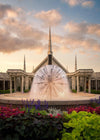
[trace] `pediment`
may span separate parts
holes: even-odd
[[[48,56],[35,68],[32,72],[34,73],[43,66],[46,65],[48,65]],[[68,72],[57,59],[53,56],[52,59],[52,64],[55,65],[60,66],[58,67],[62,68],[65,73],[69,73]]]

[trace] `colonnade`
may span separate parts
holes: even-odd
[[[0,90],[5,90],[9,89],[9,83],[10,83],[9,79],[0,79]]]
[[[3,80],[3,90],[5,90],[5,80]]]
[[[72,89],[75,89],[73,90],[77,89],[77,92],[80,92],[80,85],[81,87],[80,82],[80,77],[82,77],[78,75],[76,76],[72,76]],[[83,76],[84,82],[83,80],[84,86],[84,90],[83,88],[84,92],[86,92],[87,84],[88,82],[88,92],[91,93],[91,76]]]
[[[17,78],[19,77],[14,76],[10,76],[10,93],[12,93],[12,81],[14,81],[14,92],[18,91],[17,90],[18,83],[17,82]],[[20,86],[21,84],[20,88],[21,86],[21,91],[23,94],[24,90],[24,76],[22,75],[23,76],[19,76],[20,80]]]
[[[91,79],[94,79],[90,76],[92,76],[93,70],[89,69],[91,70],[78,69],[80,70],[75,71],[77,72],[72,73],[68,73],[67,75],[70,80],[70,84],[71,88],[75,90],[77,89],[77,92],[80,92],[82,86],[82,91],[86,92],[87,88],[88,90],[88,92],[91,93],[91,89],[92,85],[91,87],[93,80],[91,83]],[[34,75],[35,74],[28,74],[27,72],[27,74],[23,71],[20,70],[20,71],[15,70],[17,71],[8,70],[8,72],[10,80],[10,93],[12,93],[12,89],[14,89],[14,92],[16,92],[18,88],[19,86],[20,88],[20,90],[23,94],[25,88],[26,91],[27,90],[30,88]],[[97,84],[98,83],[97,79],[95,83],[96,85],[96,90],[98,90]],[[5,90],[5,84],[3,86]],[[5,83],[5,81],[3,82]],[[13,82],[13,86],[12,84]]]
[[[22,76],[19,76],[20,81],[19,86],[20,84],[20,90],[23,94],[24,90],[25,87],[25,89],[29,89],[29,85],[31,85],[32,81],[31,77],[29,80],[28,77],[24,77],[24,75],[20,75]],[[81,87],[80,82],[80,77],[82,77],[78,75],[76,76],[72,76],[72,89],[77,89],[77,92],[80,92],[80,85]],[[91,93],[91,78],[89,75],[88,77],[84,76],[83,80],[84,78],[83,84],[84,82],[84,92],[86,92],[87,84],[88,82],[88,92]],[[10,93],[12,93],[12,81],[14,81],[14,92],[18,91],[17,90],[18,84],[18,80],[17,82],[18,75],[17,77],[15,76],[10,76]]]
[[[28,90],[29,89],[29,85],[31,84],[32,81],[30,83],[30,79],[28,79],[28,77],[25,77],[24,75],[21,75],[21,76],[10,76],[10,93],[12,93],[12,89],[13,89],[12,84],[13,81],[14,81],[14,92],[16,92],[17,91],[18,86],[20,87],[20,90],[23,94],[25,88],[25,90]],[[19,78],[19,83],[18,83],[18,78]],[[19,84],[19,85],[18,85]]]

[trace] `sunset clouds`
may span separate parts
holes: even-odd
[[[79,47],[85,49],[87,49],[88,51],[88,49],[96,51],[100,51],[100,43],[97,37],[98,36],[99,38],[100,34],[100,24],[91,24],[84,22],[78,23],[72,22],[70,22],[65,25],[66,32],[69,34],[67,34],[70,41],[67,42],[70,44],[73,48],[73,46],[76,47],[74,46]]]
[[[27,24],[27,19],[25,17],[27,14],[23,9],[19,8],[15,8],[9,5],[0,4],[0,15],[1,19],[0,26],[0,51],[3,52],[8,53],[25,49],[30,49],[37,50],[37,52],[41,52],[42,50],[46,48],[48,40],[48,33],[41,31],[37,28],[28,23]],[[64,50],[69,51],[67,52],[77,49],[79,49],[80,51],[88,49],[86,50],[90,49],[94,51],[100,51],[100,42],[98,41],[98,37],[100,37],[100,24],[91,24],[87,22],[80,22],[80,23],[72,21],[68,21],[64,26],[64,30],[62,26],[62,29],[64,33],[63,35],[53,34],[52,35],[52,43],[58,51],[59,49],[63,51]],[[60,25],[62,18],[61,13],[54,9],[52,10],[36,12],[35,11],[34,19],[40,19],[43,23],[45,28],[46,27]],[[79,4],[83,5],[87,5],[91,3],[91,1],[81,0],[77,0],[70,1],[72,0],[66,0],[66,2],[72,6],[78,5]]]
[[[53,9],[53,10],[46,11],[42,11],[36,14],[35,13],[35,17],[42,20],[44,24],[44,25],[48,27],[49,26],[53,26],[58,25],[61,21],[62,18],[61,15],[57,10]]]
[[[63,0],[63,1],[73,7],[79,5],[85,8],[87,7],[92,8],[94,6],[94,2],[91,0]]]
[[[10,5],[0,4],[0,18],[9,17],[10,18],[17,17],[18,14],[16,10],[13,9]]]
[[[85,61],[84,66],[87,62],[88,67],[90,63],[88,61],[90,57],[94,62],[91,62],[91,68],[94,63],[100,68],[99,64],[100,62],[100,5],[100,0],[29,0],[31,1],[23,0],[0,0],[0,56],[0,60],[2,60],[2,65],[4,60],[6,65],[10,63],[15,64],[15,61],[19,61],[23,60],[24,53],[28,58],[28,62],[32,65],[38,65],[41,61],[47,54],[48,50],[48,42],[49,26],[51,26],[52,42],[53,55],[65,65],[68,63],[69,67],[74,63],[74,58],[75,54],[76,54],[86,60]],[[8,63],[7,57],[8,56],[11,58]],[[80,57],[79,62],[84,62]],[[19,58],[15,60],[14,55]],[[97,56],[95,60],[94,59],[95,56]]]
[[[45,33],[36,29],[31,27],[31,25],[27,24],[27,22],[22,20],[20,17],[20,12],[15,9],[14,9],[9,5],[0,5],[0,16],[2,19],[0,23],[0,52],[6,53],[10,53],[12,52],[21,50],[26,49],[30,49],[39,50],[39,49],[41,45],[41,49],[40,50],[45,48],[43,44],[41,42],[43,39],[45,35]],[[22,12],[21,9],[20,11]],[[18,18],[15,18],[16,17]]]
[[[46,50],[45,49],[47,45],[48,38],[48,34],[42,31],[41,31],[37,28],[33,26],[31,26],[28,22],[27,24],[27,19],[24,17],[28,14],[20,8],[11,8],[13,7],[9,5],[5,5],[1,4],[0,7],[0,14],[2,19],[0,23],[0,31],[1,29],[0,36],[0,52],[6,53],[10,53],[16,51],[22,50],[25,49],[25,50],[28,49],[37,50],[35,51],[39,53],[44,50]],[[35,14],[35,18],[41,19],[46,27],[53,26],[59,24],[61,20],[61,16],[59,12],[55,10],[50,10],[48,11],[42,11],[38,13]]]
[[[74,22],[70,21],[72,22],[68,22],[64,27],[65,31],[65,35],[63,36],[59,36],[55,35],[51,38],[53,38],[53,42],[57,43],[57,45],[58,43],[60,47],[63,51],[63,49],[69,51],[74,51],[75,49],[79,50],[80,54],[81,53],[85,52],[84,53],[88,51],[100,52],[100,42],[98,37],[100,37],[100,24],[91,24],[84,22],[78,23]]]
[[[27,14],[23,9],[19,8],[13,8],[9,5],[0,5],[1,20],[0,25],[0,51],[4,53],[9,53],[25,49],[25,50],[30,49],[35,50],[40,53],[41,52],[47,48],[48,44],[48,33],[45,32],[35,27],[28,23],[26,18],[25,17]],[[79,49],[80,53],[81,52],[88,50],[96,51],[100,51],[100,42],[98,41],[98,37],[100,37],[100,24],[91,24],[87,22],[80,22],[80,23],[72,21],[70,21],[61,27],[64,33],[63,35],[53,34],[52,32],[52,43],[54,47],[54,50],[62,50],[62,52],[68,52],[76,50],[74,49]],[[35,13],[34,18],[34,22],[37,18],[43,21],[44,27],[55,26],[61,23],[62,19],[61,13],[54,9],[53,10],[43,11],[42,11]],[[87,2],[83,0],[84,1],[79,0],[77,4],[80,2]],[[72,1],[75,2],[77,1]]]
[[[78,23],[74,22],[70,21],[72,22],[68,22],[65,26],[66,31],[68,31],[68,33],[76,33],[77,35],[77,33],[81,35],[84,35],[82,34],[87,35],[87,34],[90,35],[98,36],[99,38],[100,35],[100,24],[92,24],[85,22]]]
[[[0,30],[2,30],[0,33],[0,51],[3,52],[8,53],[24,49],[35,49],[35,50],[40,48],[40,45],[43,50],[43,45],[40,41],[44,39],[45,33],[41,31],[40,31],[37,29],[32,28],[31,26],[24,22],[12,19],[6,19],[1,22],[3,22],[2,26],[4,27]]]
[[[80,4],[84,7],[87,7],[92,8],[94,6],[94,2],[90,0],[89,1],[87,0],[88,1],[85,0],[85,1]]]

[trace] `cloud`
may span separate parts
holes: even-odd
[[[92,7],[94,6],[94,2],[91,0],[63,0],[63,1],[73,7],[79,5],[83,7],[93,8]]]
[[[28,24],[25,22],[21,22],[18,20],[10,18],[7,18],[3,20],[2,23],[3,28],[0,28],[1,32],[0,30],[0,51],[5,53],[9,53],[20,50],[24,49],[28,49],[37,50],[38,53],[41,47],[41,51],[42,50],[46,48],[45,47],[43,43],[42,42],[43,39],[47,36],[44,32],[32,27]]]
[[[33,27],[25,22],[21,22],[18,20],[6,18],[6,19],[3,20],[3,28],[0,28],[0,51],[6,53],[10,53],[12,52],[21,50],[26,49],[36,50],[37,53],[41,53],[43,50],[47,49],[48,43],[48,34]],[[79,50],[80,52],[81,53],[89,51],[100,51],[100,43],[97,39],[96,36],[99,35],[100,25],[98,24],[89,24],[85,22],[80,23],[76,23],[71,21],[72,22],[68,22],[65,26],[65,29],[66,35],[62,35],[52,34],[52,42],[53,50],[66,52],[67,53],[71,51],[75,51],[75,49]],[[94,35],[94,39],[93,37]]]
[[[92,1],[84,1],[82,4],[83,7],[86,7],[89,8],[87,7],[92,8],[94,6],[94,2]]]
[[[27,14],[21,8],[15,9],[13,8],[9,5],[2,5],[5,7],[2,11],[0,8],[1,15],[0,28],[0,52],[6,53],[10,53],[16,51],[27,49],[35,50],[37,53],[41,53],[42,51],[46,49],[47,51],[48,43],[48,33],[47,33],[35,27],[33,23],[32,27],[26,20],[25,17]],[[52,42],[53,50],[56,51],[62,51],[67,53],[67,52],[71,51],[75,51],[75,49],[79,50],[81,53],[93,50],[94,51],[100,51],[100,41],[98,41],[98,37],[100,37],[100,24],[90,24],[86,22],[77,23],[72,21],[69,21],[64,27],[64,35],[52,34]],[[46,27],[49,23],[52,25],[56,25],[60,23],[61,19],[61,15],[55,10],[51,10],[47,11],[43,11],[39,13],[35,14],[35,17],[41,19],[44,23]],[[31,16],[33,15],[28,15]]]
[[[75,6],[81,4],[83,0],[63,0],[71,6]]]
[[[5,25],[5,28],[10,32],[16,33],[19,37],[26,39],[28,38],[32,38],[40,40],[44,38],[46,34],[44,32],[40,31],[37,29],[33,27],[29,24],[28,25],[25,21],[21,21],[20,23],[20,20],[12,19],[8,19],[10,18],[3,20],[3,25]]]
[[[84,35],[84,36],[87,35],[92,35],[100,37],[100,24],[91,24],[84,22],[78,23],[71,21],[72,22],[68,22],[64,27],[65,30],[70,34],[77,34],[81,36]]]
[[[46,37],[46,33],[43,33],[45,32],[39,30],[34,27],[33,27],[29,24],[27,22],[25,18],[26,13],[20,8],[13,8],[12,6],[4,4],[0,4],[0,19],[1,17],[0,26],[0,52],[6,53],[10,53],[16,51],[22,50],[25,49],[30,49],[38,51],[36,52],[41,52],[45,47],[43,43],[42,44],[42,40]]]
[[[69,38],[69,36],[65,36],[67,37],[64,37],[64,39],[63,43],[61,43],[62,48],[64,45],[64,49],[65,47],[67,51],[69,49],[71,51],[75,51],[76,48],[78,52],[79,51],[84,52],[82,51],[87,52],[90,51],[88,52],[94,51],[98,52],[99,51],[100,53],[100,42],[98,42],[98,40],[90,38],[85,38],[81,40],[78,39],[73,37],[71,39],[71,35]]]
[[[77,23],[70,21],[72,22],[68,22],[64,27],[65,30],[66,28],[66,36],[64,42],[64,44],[68,44],[69,45],[71,49],[78,49],[76,48],[89,51],[90,50],[96,51],[100,51],[100,42],[98,38],[99,36],[100,38],[100,24],[90,24],[85,22]]]
[[[100,42],[98,38],[97,39],[97,34],[99,37],[100,29],[100,25],[98,24],[91,24],[84,22],[78,23],[74,22],[70,21],[72,22],[68,22],[65,26],[64,28],[66,33],[66,34],[62,36],[58,35],[52,35],[52,40],[53,44],[56,44],[56,49],[58,45],[58,49],[55,50],[59,50],[64,52],[68,52],[72,51],[71,52],[76,50],[80,52],[82,54],[88,52],[94,51],[96,52],[100,52]]]
[[[62,18],[60,14],[57,10],[53,9],[53,10],[46,11],[42,11],[36,14],[35,15],[36,18],[41,19],[44,23],[44,25],[48,27],[49,26],[53,26],[58,25],[61,21]]]
[[[65,25],[65,29],[70,33],[79,33],[77,34],[82,33],[80,34],[86,33],[87,29],[87,23],[85,22],[80,23],[76,23],[72,21],[70,22],[69,22]]]
[[[100,36],[100,24],[90,24],[88,27],[88,33],[94,35],[98,36],[99,38]]]
[[[0,51],[4,53],[12,53],[10,52],[18,51],[24,49],[32,49],[37,50],[41,47],[42,50],[45,49],[43,45],[40,41],[36,41],[35,39],[31,38],[26,39],[18,38],[10,36],[10,34],[5,34],[7,33],[3,34],[0,32]]]
[[[16,10],[9,5],[7,4],[0,4],[0,18],[8,17],[12,18],[17,17],[18,14]]]
[[[12,18],[17,17],[17,13],[14,11],[8,10],[7,13],[7,17]]]

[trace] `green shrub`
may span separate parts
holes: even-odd
[[[87,94],[88,93],[88,89],[86,89]]]
[[[83,87],[81,85],[80,87],[80,91],[83,91]]]
[[[26,113],[30,112],[32,114],[36,113],[40,113],[42,115],[47,115],[48,114],[46,110],[40,110],[36,109],[33,105],[33,107],[29,109],[30,108],[26,107],[21,108],[21,111],[25,111]]]
[[[63,128],[63,123],[61,119],[59,118],[55,118],[48,116],[44,116],[36,114],[27,114],[29,113],[25,114],[14,117],[9,118],[4,120],[2,119],[0,119],[0,136],[1,140],[32,140],[45,140],[49,139],[52,140],[56,140],[56,139],[60,140],[62,135],[61,135],[60,131],[61,132]]]
[[[10,89],[6,90],[0,90],[0,94],[5,94],[10,93]],[[14,89],[12,89],[12,92],[14,92]]]
[[[10,92],[9,88],[8,90],[0,90],[0,94],[3,94],[10,93]]]
[[[73,90],[72,88],[72,92],[75,93],[78,91],[74,89]]]
[[[96,94],[100,94],[100,90],[95,91],[97,90],[91,90],[91,93]]]
[[[77,114],[74,110],[71,114],[65,114],[65,119],[67,119],[68,120],[69,118],[69,122],[65,122],[63,123],[64,127],[63,131],[62,132],[62,140],[100,140],[100,116],[95,114],[87,113],[89,112],[82,111],[78,113]]]
[[[100,94],[100,90],[91,90],[91,93],[96,94]],[[86,89],[86,92],[88,92],[88,89]]]
[[[29,92],[29,89],[25,89],[27,90],[24,90],[24,94],[25,93]]]

